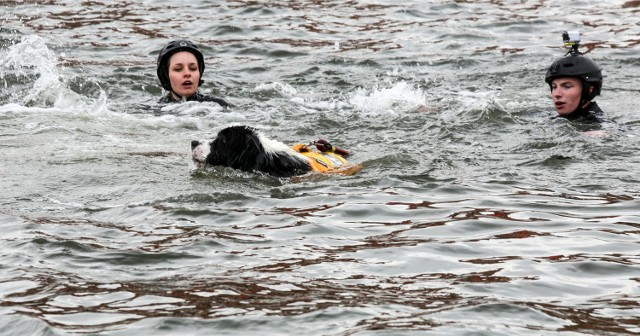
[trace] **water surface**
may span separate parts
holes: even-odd
[[[293,335],[639,335],[640,227],[638,180],[639,148],[640,4],[636,1],[289,1],[282,4],[266,1],[184,2],[176,1],[4,1],[0,19],[0,191],[0,228],[0,335]],[[366,167],[356,176],[312,176],[291,180],[219,168],[195,170],[188,153],[191,140],[210,138],[223,127],[242,124],[257,127],[268,136],[288,144],[324,138],[355,153],[351,159]],[[581,30],[585,53],[604,68],[604,92],[597,100],[609,120],[595,136],[586,126],[555,117],[543,75],[552,61],[564,54],[560,34],[565,30]],[[164,106],[156,103],[163,93],[155,75],[156,54],[167,41],[186,37],[199,44],[207,56],[203,92],[223,97],[236,106],[228,111],[206,102]]]

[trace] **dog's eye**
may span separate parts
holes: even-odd
[[[200,142],[196,140],[193,140],[191,143],[191,148],[193,149],[200,145]]]

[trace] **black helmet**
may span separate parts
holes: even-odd
[[[164,89],[169,91],[171,90],[171,86],[168,74],[168,62],[171,56],[177,52],[186,51],[192,53],[197,59],[200,76],[199,86],[203,84],[204,82],[202,78],[205,67],[203,54],[195,44],[188,40],[176,40],[170,42],[160,51],[157,62],[157,75]]]
[[[581,79],[583,84],[582,102],[590,101],[600,94],[603,82],[602,72],[600,67],[594,62],[577,51],[569,54],[553,62],[546,72],[545,81],[551,88],[551,83],[554,79],[562,77],[572,77]],[[589,93],[589,86],[594,86],[593,92]]]

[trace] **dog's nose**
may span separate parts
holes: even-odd
[[[193,140],[191,143],[191,148],[192,150],[199,145],[200,145],[200,142],[196,140]]]

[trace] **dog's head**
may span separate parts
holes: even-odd
[[[212,142],[192,141],[192,158],[198,168],[208,165],[229,167],[249,172],[254,171],[259,171],[280,177],[288,177],[308,172],[310,167],[306,159],[281,142],[269,139],[251,127],[243,126],[232,126],[221,130]]]

